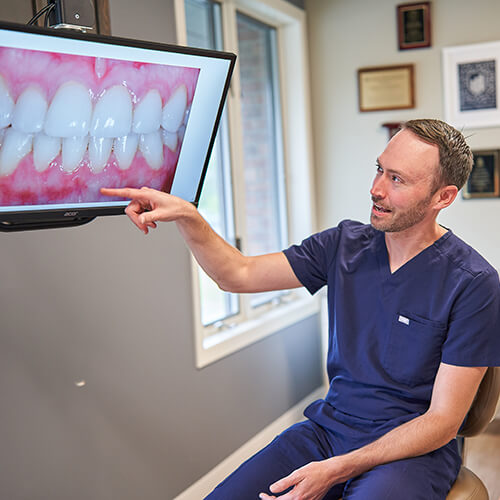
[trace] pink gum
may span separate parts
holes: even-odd
[[[188,92],[188,109],[192,104],[200,69],[124,61],[20,49],[0,48],[0,71],[14,100],[29,86],[36,84],[44,91],[49,102],[62,84],[68,81],[77,81],[88,87],[94,104],[105,89],[117,84],[126,85],[135,105],[149,89],[158,89],[164,105],[178,85],[184,84]],[[138,187],[147,186],[169,192],[176,169],[181,146],[180,140],[176,152],[164,147],[164,163],[158,171],[151,169],[139,151],[128,170],[121,170],[113,153],[103,171],[97,175],[90,170],[87,152],[75,173],[67,173],[62,170],[60,154],[50,165],[48,169],[40,173],[35,170],[32,153],[23,158],[13,173],[0,179],[0,205],[32,205],[52,203],[80,203],[111,200],[99,193],[99,187]]]

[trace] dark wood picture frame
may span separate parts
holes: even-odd
[[[500,196],[500,150],[479,150],[473,151],[474,159],[474,163],[472,171],[466,184],[463,189],[463,199],[482,198],[495,198]]]
[[[403,50],[430,47],[431,45],[431,2],[422,2],[406,4],[401,4],[397,6],[397,16],[398,36],[399,50]]]
[[[109,10],[109,0],[93,0],[95,10],[96,28],[88,31],[90,32],[105,35],[111,35],[111,28]],[[47,5],[47,0],[32,0],[33,10],[33,15],[38,12]],[[37,26],[43,27],[44,17],[43,15],[37,21]]]
[[[365,112],[405,109],[410,109],[415,107],[415,103],[414,64],[406,64],[404,65],[383,66],[360,68],[358,71],[358,86],[359,112]]]

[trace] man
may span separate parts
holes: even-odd
[[[247,258],[216,235],[190,204],[171,196],[148,189],[102,190],[106,194],[133,198],[126,212],[145,234],[160,221],[174,221],[200,264],[222,289],[234,292],[256,292],[304,286],[312,293],[328,284],[330,327],[328,369],[330,388],[326,398],[310,405],[305,411],[306,421],[292,426],[233,473],[206,498],[213,500],[269,499],[279,495],[282,500],[357,499],[384,500],[398,499],[445,499],[461,464],[455,437],[465,417],[487,367],[500,365],[500,284],[497,272],[470,247],[436,221],[438,213],[453,202],[472,169],[472,154],[461,133],[439,120],[418,120],[407,122],[378,158],[372,190],[371,226],[347,220],[280,253]]]

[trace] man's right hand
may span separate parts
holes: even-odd
[[[149,188],[145,187],[140,189],[128,188],[115,189],[105,188],[101,188],[100,192],[107,196],[113,196],[132,199],[125,211],[128,216],[137,227],[147,235],[150,228],[157,228],[157,221],[177,221],[194,208],[190,203],[182,199],[166,193]]]

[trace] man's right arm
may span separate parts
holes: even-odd
[[[192,204],[175,196],[148,188],[137,189],[125,188],[123,189],[101,189],[102,194],[133,199],[126,210],[127,215],[138,228],[147,234],[150,228],[155,228],[158,221],[172,221],[176,223],[181,234],[201,267],[223,290],[238,293],[246,293],[302,287],[283,252],[251,257],[245,256],[216,233],[203,218]]]

